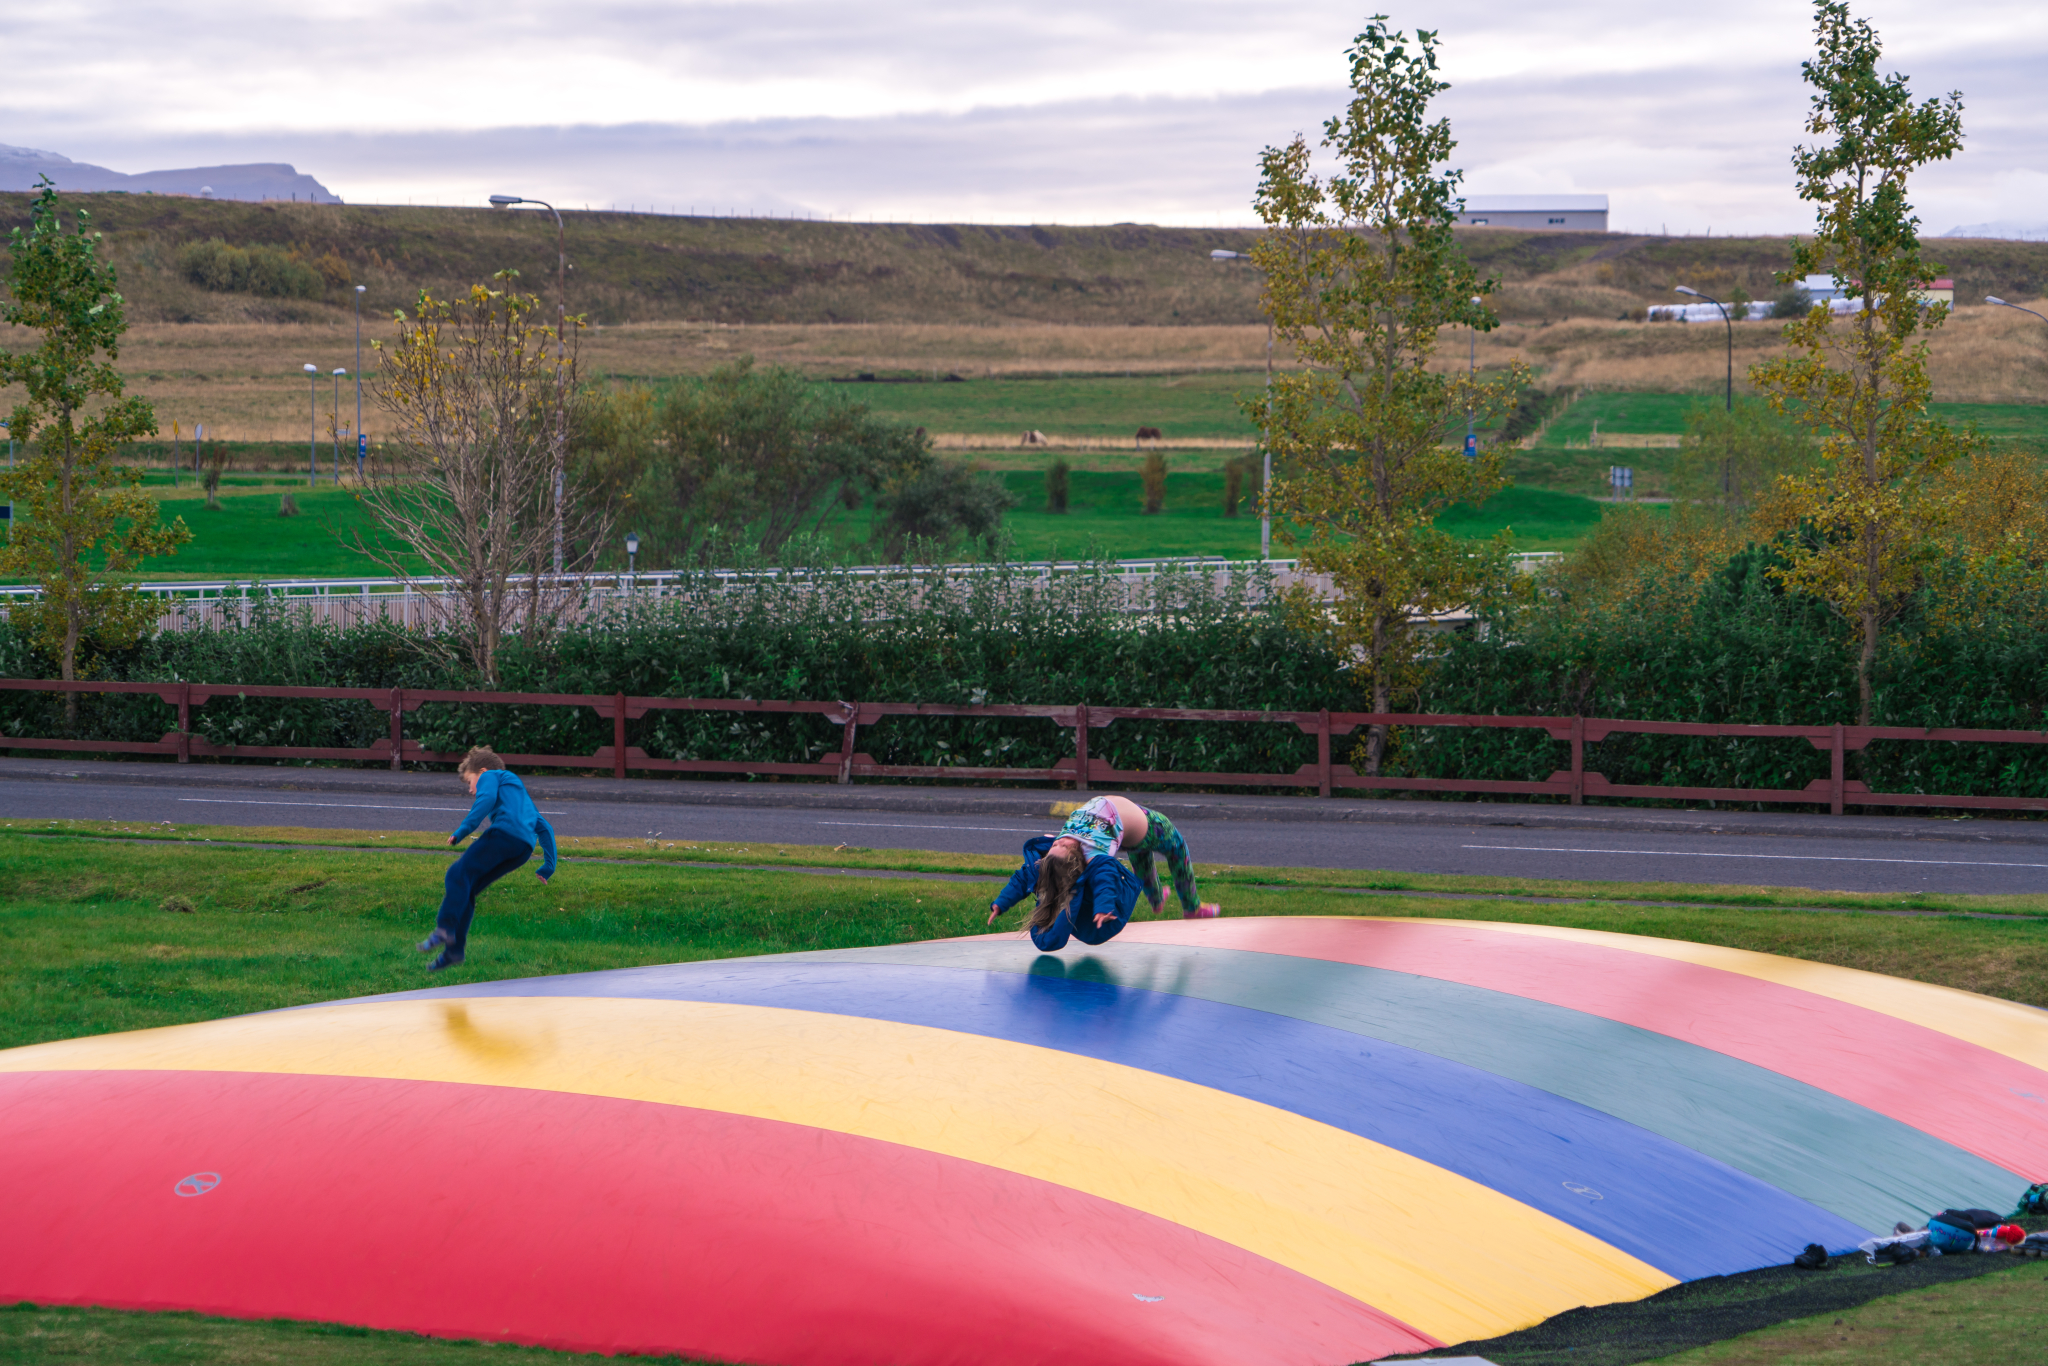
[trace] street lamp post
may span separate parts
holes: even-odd
[[[364,454],[366,443],[362,427],[361,352],[361,303],[366,287],[358,284],[354,288],[356,365],[355,369],[356,415],[355,428],[359,487],[362,483]]]
[[[341,468],[339,453],[338,380],[349,372],[344,368],[337,367],[332,371],[333,391],[332,418],[334,447],[333,454],[333,482],[338,488]]]
[[[566,260],[565,229],[560,211],[547,201],[495,193],[488,198],[493,209],[505,209],[518,204],[532,204],[547,208],[556,218],[558,230],[558,293],[556,437],[554,471],[554,571],[558,575],[564,571],[564,473],[566,450],[566,396],[559,392],[565,372],[564,341],[566,326]]]
[[[2048,323],[2048,315],[2044,315],[2034,310],[2010,303],[2000,298],[1993,296],[1986,296],[1984,301],[1989,304],[2013,309],[2037,317]]]
[[[1272,460],[1270,448],[1270,430],[1274,329],[1269,315],[1266,344],[1266,396],[1261,425],[1262,479],[1260,490],[1261,514],[1261,561],[1270,559],[1271,533],[1270,489],[1272,470]],[[1250,259],[1248,254],[1219,248],[1211,251],[1210,260],[1217,263]]]
[[[1477,327],[1475,322],[1468,327],[1468,402],[1467,407],[1468,427],[1465,445],[1465,453],[1468,459],[1477,457],[1475,415],[1470,403],[1470,386],[1476,385],[1476,343]],[[1469,301],[1475,308],[1483,306],[1483,298],[1474,295]]]
[[[303,368],[309,379],[309,487],[317,487],[317,386],[318,366],[308,362]]]
[[[629,532],[625,538],[625,542],[629,557],[629,581],[636,579],[636,562],[639,539],[636,532]]]
[[[1727,331],[1727,371],[1725,405],[1727,411],[1732,412],[1732,320],[1726,306],[1719,301],[1687,286],[1675,286],[1675,292],[1702,299],[1716,306],[1722,314]]]

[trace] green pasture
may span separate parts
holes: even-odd
[[[933,431],[986,435],[1017,435],[1031,429],[1072,437],[1133,439],[1139,426],[1159,427],[1169,444],[1177,438],[1242,438],[1249,445],[1257,440],[1257,429],[1237,408],[1239,397],[1257,394],[1263,385],[1263,374],[1226,372],[1178,375],[976,378],[958,382],[825,383],[820,388],[867,405],[875,413]]]
[[[1647,434],[1680,435],[1686,431],[1688,415],[1697,409],[1722,403],[1723,394],[1614,393],[1596,392],[1581,395],[1545,431],[1541,445],[1585,444],[1592,436],[1596,422],[1602,434]],[[1988,437],[2048,441],[2048,405],[1931,403],[1931,411],[1956,426],[1972,422]],[[1617,450],[1605,453],[1617,464],[1645,452]]]
[[[429,927],[448,853],[434,834],[21,820],[0,827],[0,1046],[194,1021],[453,980],[479,980],[796,950],[889,943],[981,932],[986,899],[1011,862],[996,856],[693,841],[686,825],[641,839],[573,839],[552,885],[520,873],[485,894],[466,965],[430,979],[412,945]],[[1580,883],[1358,871],[1202,865],[1203,883],[1231,915],[1368,915],[1523,921],[1647,934],[1780,953],[2048,1004],[2048,895],[2003,898],[1843,895],[1765,888]],[[319,1324],[19,1305],[0,1311],[0,1362],[10,1366],[219,1361],[357,1366],[464,1365],[473,1360],[568,1360],[572,1354]],[[1778,1325],[1674,1360],[1723,1363],[2009,1361],[2048,1327],[2038,1266],[1884,1298],[1837,1315]],[[1621,1363],[1643,1359],[1595,1335],[1570,1360]],[[1935,905],[1960,914],[1897,915],[1897,909]]]

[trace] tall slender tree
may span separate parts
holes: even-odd
[[[1786,284],[1811,274],[1833,274],[1855,304],[1845,315],[1817,303],[1785,329],[1790,354],[1753,368],[1752,377],[1774,406],[1809,427],[1819,439],[1820,459],[1809,471],[1782,477],[1766,506],[1768,524],[1784,532],[1788,563],[1776,572],[1787,587],[1821,598],[1852,626],[1858,643],[1858,725],[1872,722],[1874,667],[1884,633],[1942,549],[1941,532],[1953,509],[1944,471],[1976,446],[1975,433],[1954,429],[1927,411],[1931,391],[1922,332],[1942,325],[1949,306],[1922,302],[1919,294],[1939,268],[1925,259],[1906,187],[1914,171],[1954,155],[1962,147],[1961,95],[1955,92],[1916,103],[1904,75],[1879,75],[1881,42],[1870,22],[1853,17],[1843,0],[1816,0],[1816,55],[1802,66],[1813,92],[1806,130],[1817,142],[1794,150],[1800,197],[1817,205],[1817,232],[1797,245]]]
[[[1468,602],[1504,566],[1505,542],[1476,549],[1435,528],[1435,517],[1455,502],[1484,499],[1506,482],[1497,452],[1470,458],[1446,443],[1468,412],[1489,414],[1506,404],[1525,376],[1478,380],[1433,365],[1439,329],[1452,323],[1490,330],[1498,321],[1477,299],[1496,286],[1478,275],[1453,237],[1461,172],[1445,168],[1455,145],[1447,119],[1429,120],[1429,103],[1449,86],[1438,77],[1436,33],[1392,31],[1378,14],[1348,51],[1352,96],[1343,113],[1325,122],[1321,145],[1337,164],[1327,177],[1311,169],[1313,152],[1303,135],[1263,153],[1256,208],[1269,230],[1251,252],[1266,281],[1262,304],[1302,368],[1275,376],[1270,392],[1245,400],[1246,411],[1263,426],[1279,473],[1266,495],[1284,541],[1298,546],[1305,568],[1331,577],[1335,593],[1327,600],[1299,595],[1294,605],[1302,618],[1334,633],[1381,712],[1415,683],[1422,639],[1418,619]],[[1384,753],[1385,732],[1376,726],[1367,736],[1365,766],[1376,775]]]
[[[10,232],[9,297],[0,306],[0,321],[42,333],[34,349],[0,356],[0,389],[18,386],[24,392],[7,419],[12,436],[23,445],[23,459],[0,479],[14,512],[10,540],[0,551],[0,572],[35,581],[41,596],[10,608],[11,620],[57,660],[63,680],[76,679],[82,650],[131,644],[158,616],[159,605],[137,592],[129,577],[143,558],[172,552],[192,536],[180,518],[163,527],[157,500],[141,491],[142,472],[115,463],[125,443],[157,431],[149,403],[127,395],[115,364],[126,318],[114,268],[97,259],[101,238],[82,209],[68,232],[56,190],[45,176],[26,228]],[[67,724],[76,724],[76,695],[66,695]]]

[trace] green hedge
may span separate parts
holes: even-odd
[[[1812,598],[1786,594],[1768,575],[1775,553],[1759,546],[1736,555],[1695,595],[1650,591],[1595,612],[1571,612],[1543,600],[1512,609],[1449,642],[1417,701],[1427,712],[1572,715],[1730,724],[1825,725],[1855,723],[1857,702],[1852,645],[1845,624]],[[2048,637],[2035,613],[2018,613],[2004,628],[1943,631],[1927,626],[1925,614],[1911,611],[1898,624],[1878,662],[1873,723],[1888,726],[2041,730],[2048,696]],[[1625,735],[1587,746],[1585,766],[1618,783],[1724,787],[1800,788],[1829,774],[1829,755],[1806,741]],[[1885,741],[1849,757],[1847,775],[1889,792],[2048,796],[2048,747]],[[1395,756],[1405,774],[1538,780],[1568,765],[1568,748],[1540,733],[1447,730],[1406,734]]]
[[[703,697],[1361,711],[1367,704],[1327,644],[1289,627],[1260,582],[1171,574],[1131,594],[1107,574],[1043,580],[999,569],[979,578],[936,581],[915,576],[787,578],[729,592],[710,581],[504,653],[503,690]],[[1447,637],[1416,702],[1420,711],[1806,725],[1854,722],[1855,691],[1847,631],[1824,607],[1775,586],[1767,549],[1738,554],[1696,594],[1645,593],[1598,611],[1569,610],[1548,596],[1500,610],[1473,630]],[[95,665],[95,677],[261,684],[469,688],[477,681],[397,628],[323,629],[260,611],[248,628],[168,634]],[[2026,610],[1997,627],[1942,632],[1909,615],[1880,662],[1876,720],[1882,725],[2043,729],[2048,692],[2048,611]],[[1619,736],[1588,747],[1587,767],[1623,784],[1796,788],[1828,775],[1828,755],[1805,741]],[[1122,722],[1091,733],[1091,753],[1123,768],[1288,773],[1314,759],[1314,739],[1288,726]],[[1880,790],[2048,796],[2048,747],[1884,741],[1851,758],[1849,772]],[[861,731],[859,748],[887,764],[1047,768],[1071,753],[1072,733],[1044,721],[892,718]],[[842,732],[818,717],[657,712],[628,724],[628,741],[655,757],[791,762],[837,752]],[[485,742],[509,752],[585,754],[611,742],[611,723],[586,710],[429,705],[408,717],[408,734],[443,752]],[[193,712],[195,728],[216,744],[366,747],[388,733],[386,713],[374,704],[221,699]],[[1409,728],[1396,734],[1388,771],[1423,777],[1539,780],[1568,764],[1568,749],[1540,732]],[[172,710],[154,697],[84,697],[75,734],[84,739],[155,739],[175,724]],[[62,734],[62,701],[47,695],[0,693],[0,734]],[[54,667],[0,625],[0,673],[49,678]]]
[[[1081,573],[1046,582],[1002,569],[975,579],[939,581],[912,576],[791,578],[729,593],[709,583],[667,598],[643,600],[603,621],[505,651],[501,690],[701,697],[1307,710],[1363,706],[1330,654],[1288,629],[1257,581],[1167,575],[1132,596],[1111,576]],[[467,688],[477,681],[395,628],[326,629],[261,612],[248,628],[165,634],[127,654],[103,660],[96,677],[314,686]],[[1091,733],[1091,753],[1123,767],[1289,772],[1314,759],[1314,740],[1290,726],[1123,722]],[[861,732],[859,747],[885,764],[1048,767],[1072,752],[1072,732],[1046,721],[891,718]],[[819,718],[662,711],[628,723],[628,742],[656,757],[790,762],[812,760],[840,748],[840,729]],[[611,742],[611,723],[586,710],[429,704],[408,718],[407,734],[440,751],[486,742],[508,752],[585,754]],[[359,748],[389,733],[386,714],[372,704],[222,698],[194,711],[194,729],[216,743]],[[79,738],[156,738],[175,722],[156,698],[88,697],[81,702]],[[62,703],[46,695],[10,693],[0,697],[0,733],[59,735]],[[51,666],[0,629],[0,665],[9,676],[51,676]]]

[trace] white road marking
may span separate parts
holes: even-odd
[[[179,802],[207,804],[235,804],[336,809],[364,809],[422,811],[449,813],[467,813],[468,807],[439,808],[429,807],[354,803],[289,802],[254,799],[209,799],[179,798]],[[541,811],[542,815],[563,815],[562,811]]]
[[[1045,833],[1041,830],[1003,827],[973,827],[911,823],[833,822],[816,822],[822,826],[846,827],[973,831],[1015,834],[1019,833],[1030,834]]]
[[[1961,866],[1995,868],[2048,868],[2048,863],[2005,863],[1968,860],[1941,860],[1839,856],[1827,856],[1716,852],[1573,848],[1542,846],[1461,845],[1464,849],[1527,852],[1598,854],[1639,857],[1688,857],[1810,861],[1837,861],[1935,866]]]

